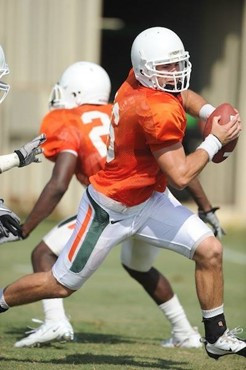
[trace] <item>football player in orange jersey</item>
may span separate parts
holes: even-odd
[[[160,27],[155,27],[144,31],[135,40],[132,47],[132,57],[133,69],[119,90],[116,96],[110,130],[110,141],[105,168],[89,179],[91,183],[82,197],[74,231],[51,271],[28,275],[7,286],[0,297],[0,311],[4,312],[10,307],[46,298],[67,297],[80,288],[99,266],[113,247],[130,237],[137,241],[172,250],[194,260],[196,269],[196,286],[205,326],[205,344],[207,353],[214,358],[229,354],[245,355],[245,342],[237,338],[235,330],[229,331],[226,326],[223,308],[222,246],[209,228],[200,218],[178,202],[166,188],[167,180],[180,189],[188,185],[201,171],[223,145],[239,136],[241,128],[238,114],[222,127],[218,123],[219,117],[214,117],[212,132],[194,152],[185,157],[182,144],[185,128],[185,109],[191,114],[205,119],[215,109],[201,97],[188,89],[191,69],[188,52],[186,52],[179,37],[173,31]]]
[[[10,154],[0,156],[0,174],[14,167],[21,167],[26,166],[33,162],[40,162],[40,159],[36,156],[43,151],[38,147],[45,140],[45,136],[43,134],[41,135]],[[4,205],[4,201],[0,198],[0,244],[11,241],[19,240],[21,231],[20,224],[20,220],[18,216]],[[9,68],[7,62],[6,64],[5,55],[2,47],[0,44],[0,104],[3,102],[9,92],[10,86],[6,83],[2,81],[2,77],[9,74]]]
[[[53,87],[49,100],[50,112],[44,117],[39,131],[46,134],[47,140],[43,146],[44,156],[55,163],[51,177],[45,186],[33,208],[22,226],[22,234],[25,239],[44,219],[48,217],[57,205],[68,188],[74,174],[83,187],[89,185],[89,177],[104,167],[107,149],[107,143],[112,105],[108,103],[111,89],[111,83],[107,73],[101,66],[90,62],[80,61],[71,65],[65,70],[57,84]],[[15,344],[16,347],[34,346],[54,340],[73,340],[74,334],[73,329],[65,314],[62,299],[43,300],[45,319],[44,324],[40,320],[32,319],[42,324],[29,335]],[[35,272],[50,270],[72,232],[75,225],[76,215],[64,220],[51,230],[36,247],[32,254],[32,264]]]
[[[47,141],[43,147],[45,156],[55,163],[52,175],[22,227],[23,236],[27,237],[39,223],[51,213],[67,189],[74,173],[82,185],[88,185],[88,178],[104,166],[106,155],[106,138],[109,132],[110,117],[112,105],[107,103],[109,98],[110,86],[109,77],[101,67],[93,63],[79,62],[70,66],[63,74],[58,84],[53,87],[50,99],[51,112],[45,116],[41,125],[40,131],[46,133]],[[45,320],[41,325],[15,344],[16,347],[34,346],[54,340],[73,340],[73,329],[65,314],[62,299],[43,300]],[[64,245],[71,235],[75,224],[76,215],[63,221],[46,235],[33,251],[32,256],[33,267],[35,272],[47,271],[52,267]],[[160,305],[166,303],[167,308],[160,307],[172,323],[170,304],[175,310],[175,319],[172,327],[174,331],[182,329],[182,346],[189,347],[200,347],[200,336],[191,326],[186,317],[182,307],[173,293],[169,282],[160,274],[159,293]],[[212,208],[207,199],[203,194],[202,189],[197,190],[197,184],[193,194],[204,198],[196,201],[201,208],[207,210]],[[122,250],[134,248],[131,241],[123,243]],[[32,319],[37,323],[41,320]],[[151,280],[153,274],[151,270],[150,275]],[[168,298],[173,298],[171,303]],[[143,282],[144,288],[147,283]]]
[[[103,168],[106,157],[106,142],[105,138],[109,131],[109,121],[112,105],[107,104],[110,90],[110,84],[108,76],[100,66],[86,62],[80,62],[72,65],[64,72],[59,82],[52,90],[49,106],[52,111],[45,116],[39,131],[47,133],[47,141],[43,147],[45,156],[55,163],[52,175],[34,207],[22,227],[23,236],[27,237],[39,223],[51,213],[67,189],[71,179],[74,173],[82,185],[88,185],[88,177]],[[129,240],[122,245],[122,259],[127,270],[136,280],[140,282],[157,304],[171,323],[173,335],[169,340],[163,341],[163,345],[193,348],[201,346],[199,333],[192,328],[183,310],[168,281],[157,270],[151,269],[147,272],[142,272],[146,263],[150,264],[145,251],[145,258],[141,257],[145,247],[139,248]],[[16,342],[15,347],[34,346],[54,340],[73,340],[73,329],[65,314],[62,299],[42,300],[45,316],[44,322],[33,318],[33,321],[42,323],[39,327],[30,332],[28,336]],[[53,265],[67,240],[71,236],[76,217],[76,215],[63,221],[46,235],[33,251],[32,256],[33,267],[35,272],[48,271]],[[203,212],[208,211],[212,208],[197,179],[195,184],[190,185],[190,190],[198,205]],[[126,260],[131,248],[135,252],[136,258],[139,262],[139,266],[133,266],[140,272],[130,269],[134,261]],[[220,231],[218,219],[213,214],[213,227]],[[88,117],[94,117],[92,121],[88,123]],[[158,253],[159,249],[155,248],[155,253],[152,258]],[[158,280],[158,288],[155,288]]]

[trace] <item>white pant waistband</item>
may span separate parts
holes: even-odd
[[[101,205],[103,209],[104,207],[116,212],[119,212],[125,214],[132,214],[137,212],[142,209],[149,200],[148,198],[145,202],[143,202],[138,205],[130,207],[110,198],[99,192],[91,185],[89,185],[88,188],[89,193],[94,200],[100,205]]]

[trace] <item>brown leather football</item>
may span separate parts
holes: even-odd
[[[203,132],[203,136],[204,138],[210,134],[212,126],[212,121],[214,116],[221,116],[219,123],[222,125],[228,123],[231,118],[231,116],[233,116],[237,113],[231,104],[227,103],[222,103],[224,104],[219,105],[214,111],[208,118],[205,125]],[[237,138],[222,147],[215,155],[212,160],[215,163],[219,163],[225,160],[232,153],[236,146],[238,139],[239,138]]]

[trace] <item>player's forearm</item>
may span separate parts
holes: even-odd
[[[188,186],[200,173],[204,167],[205,167],[209,160],[207,152],[201,150],[201,151],[192,153],[187,156],[184,162],[180,162],[173,170],[169,172],[168,176],[169,180],[172,185],[179,190],[181,190]]]
[[[207,212],[211,210],[212,206],[207,197],[204,191],[198,178],[194,178],[189,184],[188,183],[187,190],[190,194],[197,205],[199,210],[201,210],[205,212]]]
[[[20,161],[18,156],[16,153],[13,153],[9,154],[0,156],[0,173],[2,173],[9,170],[10,169],[14,167],[18,167],[20,163]]]
[[[183,92],[182,93],[183,100],[185,111],[187,112],[193,116],[199,117],[199,113],[201,109],[207,102],[203,97],[196,93],[191,90],[187,90]]]
[[[27,218],[22,227],[23,236],[25,237],[29,235],[40,223],[50,215],[57,205],[61,199],[65,192],[66,191],[58,191],[48,187],[46,187],[41,194],[39,198],[28,217]]]
[[[154,152],[153,153],[163,173],[167,176],[168,180],[171,185],[179,190],[181,190],[188,186],[191,181],[198,176],[209,160],[209,156],[206,150],[197,150],[186,157],[183,147],[181,143],[177,143]]]

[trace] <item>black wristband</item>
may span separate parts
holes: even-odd
[[[212,135],[222,144],[221,140],[215,135],[213,133]]]
[[[201,214],[207,215],[207,214],[211,212],[214,213],[221,207],[215,207],[211,208],[211,209],[207,211],[199,210],[198,208],[198,213]]]
[[[19,159],[20,163],[18,167],[20,167],[24,166],[25,162],[25,159],[23,155],[20,150],[15,150],[14,152],[17,154]]]

